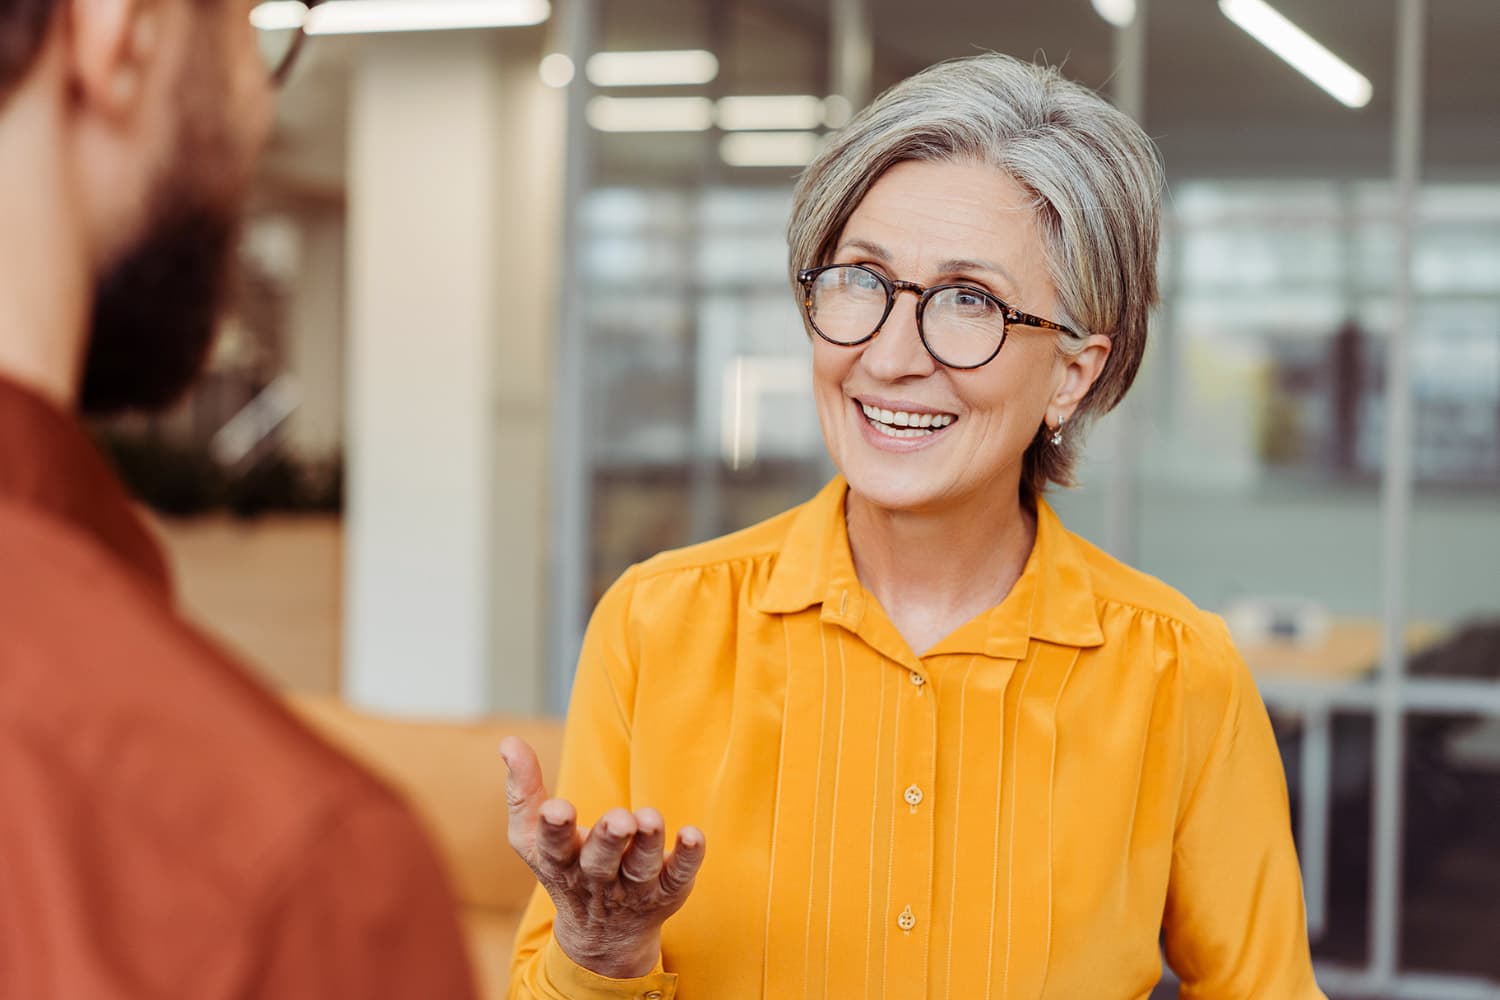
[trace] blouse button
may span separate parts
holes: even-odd
[[[910,674],[911,683],[920,689],[926,682],[925,676],[916,671],[911,671]]]
[[[908,904],[903,910],[897,918],[898,927],[905,933],[909,933],[916,926],[916,918]]]
[[[904,795],[905,800],[910,806],[915,807],[922,803],[924,796],[922,791],[917,785],[912,784],[905,790]]]

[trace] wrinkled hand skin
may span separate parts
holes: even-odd
[[[509,736],[500,747],[507,766],[508,841],[548,893],[557,911],[553,934],[567,956],[584,969],[606,978],[625,979],[649,975],[660,957],[662,924],[685,904],[705,855],[706,841],[701,831],[691,825],[679,831],[673,851],[665,853],[665,820],[655,809],[611,809],[587,830],[577,825],[577,810],[565,799],[548,799],[536,753],[526,742]]]

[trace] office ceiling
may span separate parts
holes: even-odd
[[[1146,6],[1146,127],[1158,141],[1174,176],[1387,176],[1391,168],[1396,0],[1275,0],[1276,7],[1368,77],[1375,88],[1370,105],[1353,111],[1334,101],[1233,25],[1211,0],[1137,0]],[[708,48],[720,57],[720,77],[697,92],[716,97],[729,94],[824,93],[830,89],[828,0],[600,0],[599,49]],[[868,0],[875,41],[877,90],[934,61],[987,49],[1058,63],[1074,79],[1107,91],[1118,61],[1115,32],[1082,0]],[[1493,0],[1430,0],[1426,62],[1426,169],[1436,177],[1500,179],[1500,4]],[[317,38],[283,98],[269,172],[277,186],[337,198],[343,184],[345,116],[357,38]],[[783,179],[789,171],[733,170],[716,163],[713,135],[597,135],[597,169],[604,177],[639,182],[715,177],[756,183]],[[553,27],[521,29],[534,38],[537,58],[554,46]],[[642,96],[681,91],[674,88],[638,91]]]

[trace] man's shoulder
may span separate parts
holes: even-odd
[[[0,507],[0,668],[0,740],[19,750],[47,776],[52,800],[87,806],[90,823],[108,826],[111,837],[148,840],[176,853],[175,877],[203,879],[231,899],[253,891],[284,858],[294,854],[339,813],[366,807],[382,814],[397,801],[387,789],[314,735],[222,649],[182,618],[161,594],[91,541],[60,522],[33,512]]]

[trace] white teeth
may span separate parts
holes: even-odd
[[[872,423],[873,427],[880,433],[889,437],[903,439],[923,437],[931,435],[934,431],[930,429],[916,428],[906,428],[889,426],[882,423]]]
[[[955,417],[948,414],[920,413],[887,410],[861,403],[864,415],[881,430],[892,436],[915,437],[953,424]],[[890,432],[898,429],[911,432],[898,435]]]

